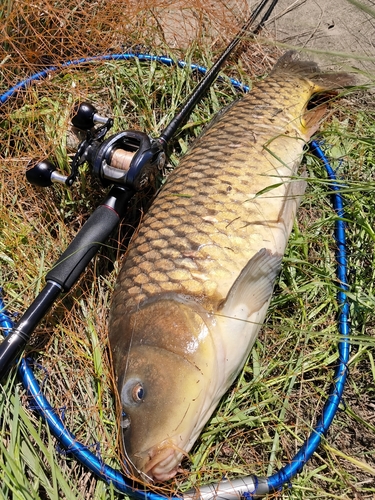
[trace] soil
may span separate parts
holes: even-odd
[[[265,35],[283,48],[300,48],[313,53],[314,57],[320,64],[329,69],[338,65],[343,68],[353,67],[365,72],[375,73],[375,17],[353,4],[356,0],[279,0],[274,12],[261,36]],[[159,10],[162,25],[167,43],[172,47],[185,48],[194,41],[205,35],[202,31],[202,16],[196,8],[189,8],[187,2],[174,2],[169,7]],[[239,27],[259,2],[234,0],[210,0],[205,6],[205,19],[209,18],[211,31],[217,35],[225,35],[226,27],[236,23]],[[375,0],[360,0],[363,7],[375,10]]]
[[[301,0],[294,2],[290,0],[280,0],[278,6],[274,20],[268,26],[269,31],[277,41],[294,46],[326,52],[322,54],[316,53],[316,57],[329,65],[336,62],[343,66],[352,66],[370,71],[375,69],[375,60],[367,60],[375,57],[375,18],[346,0]],[[361,0],[362,5],[375,9],[375,0]],[[342,53],[341,57],[333,54],[333,53]]]

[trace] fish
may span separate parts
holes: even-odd
[[[331,95],[336,90],[353,84],[353,77],[346,73],[323,73],[315,62],[301,60],[297,52],[289,51],[280,58],[268,76],[257,83],[249,94],[231,104],[212,121],[170,175],[154,201],[131,242],[114,289],[109,319],[109,338],[118,397],[120,434],[127,470],[147,483],[168,481],[176,474],[184,457],[188,454],[221,398],[233,383],[244,365],[265,318],[300,200],[305,191],[306,177],[299,170],[307,142],[318,129],[326,114],[326,105],[318,100],[318,105],[310,104],[314,95]]]

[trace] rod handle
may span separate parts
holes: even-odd
[[[46,280],[50,280],[59,284],[65,292],[69,291],[78,279],[86,267],[119,222],[119,215],[112,209],[102,205],[97,208],[83,226],[77,235],[60,257],[52,269],[46,274]]]
[[[58,260],[52,269],[46,274],[46,279],[59,284],[64,292],[68,292],[78,279],[95,254],[96,254],[102,245],[117,226],[120,220],[124,216],[129,202],[135,191],[122,187],[118,187],[114,186],[105,201],[96,209],[85,223],[74,239]]]
[[[18,356],[21,354],[29,340],[36,326],[48,311],[62,290],[59,285],[53,282],[47,282],[45,286],[32,303],[21,318],[13,328],[7,329],[7,336],[0,345],[0,381],[16,361]]]

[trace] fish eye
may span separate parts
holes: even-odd
[[[141,383],[139,383],[135,385],[132,391],[132,397],[135,402],[139,402],[143,400],[144,396],[144,391],[143,387]]]
[[[137,406],[143,402],[145,397],[146,392],[142,382],[138,379],[131,378],[126,381],[123,386],[121,392],[121,399],[122,405],[126,408],[130,406],[131,407]]]

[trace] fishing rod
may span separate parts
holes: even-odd
[[[59,173],[54,165],[48,160],[33,162],[26,174],[28,181],[34,185],[45,188],[56,182],[71,186],[76,179],[81,165],[87,163],[91,166],[93,175],[100,179],[104,186],[112,185],[108,195],[89,218],[69,246],[46,276],[46,285],[0,345],[0,382],[26,346],[37,325],[47,313],[60,294],[68,292],[78,279],[88,264],[125,215],[130,201],[136,193],[152,185],[157,172],[162,169],[166,161],[167,145],[178,129],[207,91],[218,74],[224,63],[246,34],[256,34],[268,19],[278,1],[273,0],[256,27],[251,30],[256,18],[268,4],[269,0],[262,0],[250,18],[194,90],[185,103],[159,137],[155,139],[140,131],[128,130],[113,135],[106,139],[106,135],[113,125],[113,120],[99,115],[95,107],[88,103],[82,103],[75,106],[72,124],[76,127],[86,131],[86,137],[80,144],[70,166],[71,171],[69,177]],[[48,73],[48,69],[29,78],[26,82],[32,82]],[[12,93],[13,88],[1,97],[1,102],[5,102]],[[23,88],[26,84],[22,81],[15,89]],[[73,64],[66,63],[65,68]]]

